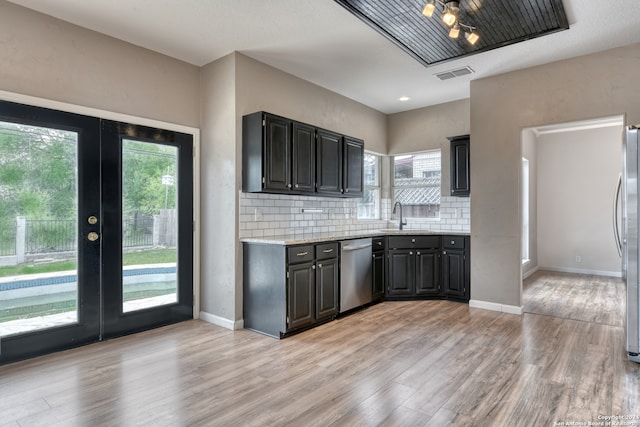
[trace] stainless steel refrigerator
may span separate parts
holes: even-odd
[[[640,321],[639,312],[640,298],[639,283],[640,279],[639,272],[640,257],[639,244],[639,200],[638,193],[639,187],[638,183],[639,173],[639,152],[638,147],[640,142],[638,130],[639,126],[628,126],[626,130],[626,138],[624,142],[623,157],[623,170],[620,182],[621,192],[616,194],[622,194],[621,200],[615,202],[616,207],[620,206],[622,215],[615,214],[616,236],[622,257],[622,274],[626,284],[626,320],[625,324],[626,340],[626,350],[628,354],[629,360],[640,363]],[[617,226],[621,221],[621,227]]]

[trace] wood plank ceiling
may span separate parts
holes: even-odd
[[[429,66],[549,34],[570,28],[561,0],[460,0],[458,21],[478,28],[474,31],[481,37],[475,45],[468,43],[462,31],[457,39],[453,39],[448,36],[449,27],[441,21],[442,7],[438,5],[432,17],[426,17],[421,14],[427,0],[334,0],[339,4],[396,44],[424,65]]]

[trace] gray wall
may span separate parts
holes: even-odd
[[[194,127],[199,127],[199,68],[194,66],[59,20],[4,1],[0,0],[0,56],[3,64],[0,68],[0,90],[114,112]]]
[[[471,299],[508,306],[521,306],[520,215],[519,208],[520,188],[521,130],[527,127],[620,115],[626,115],[626,123],[640,123],[640,87],[637,83],[640,66],[640,44],[580,57],[471,82],[471,182],[471,252]]]
[[[233,53],[204,67],[202,73],[202,218],[203,224],[201,285],[203,318],[234,328],[242,327],[242,247],[238,239],[239,234],[238,219],[241,176],[242,116],[257,111],[266,111],[363,139],[367,150],[386,153],[386,115],[349,99],[237,53]]]
[[[241,293],[236,292],[236,265],[239,259],[237,242],[238,206],[237,198],[238,180],[237,166],[241,162],[236,149],[237,132],[236,125],[236,70],[235,55],[231,54],[202,68],[201,81],[202,92],[201,97],[201,200],[201,311],[215,317],[206,319],[233,328],[234,322],[242,318]]]
[[[435,106],[394,114],[388,116],[388,154],[393,155],[423,151],[431,149],[441,149],[442,175],[441,189],[444,196],[450,193],[450,145],[447,137],[468,134],[470,133],[470,99],[464,99]],[[473,144],[473,134],[470,142]]]

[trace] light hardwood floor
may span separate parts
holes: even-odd
[[[183,426],[377,426],[554,426],[556,422],[596,422],[601,415],[640,415],[640,366],[627,361],[624,349],[624,329],[613,321],[576,320],[556,315],[526,313],[520,316],[469,308],[466,304],[442,301],[385,302],[309,331],[280,341],[245,330],[232,332],[200,321],[188,322],[22,362],[0,367],[0,426]],[[568,298],[548,292],[541,300]]]

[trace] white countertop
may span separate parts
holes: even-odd
[[[247,243],[283,245],[292,245],[332,241],[337,241],[361,238],[400,235],[442,235],[469,236],[469,232],[456,232],[446,231],[437,232],[425,230],[406,229],[401,231],[396,229],[385,229],[381,230],[367,230],[351,232],[308,233],[254,238],[243,238],[239,241]]]

